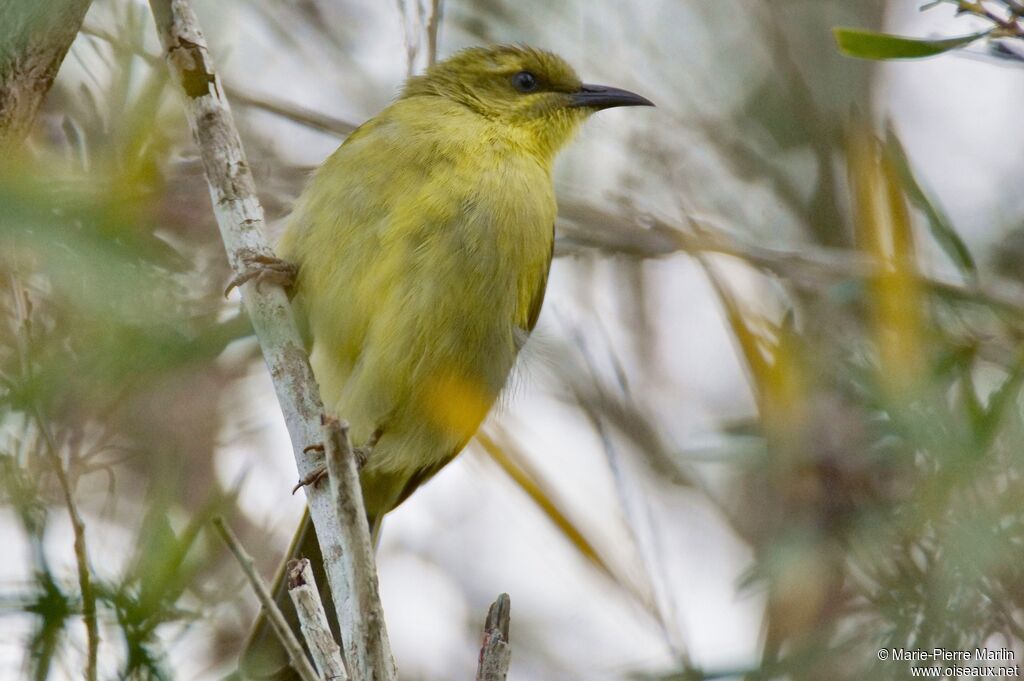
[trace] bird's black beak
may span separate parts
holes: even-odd
[[[570,95],[570,107],[590,108],[596,110],[625,106],[655,106],[651,101],[635,93],[625,90],[608,86],[589,84],[583,84],[580,90]]]

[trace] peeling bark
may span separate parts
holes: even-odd
[[[483,631],[483,643],[480,651],[477,677],[477,681],[506,681],[511,657],[511,649],[509,643],[510,613],[510,599],[508,594],[501,594],[489,609]]]

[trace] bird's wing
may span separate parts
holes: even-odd
[[[545,264],[534,276],[534,284],[530,289],[523,308],[525,312],[525,324],[522,328],[528,333],[533,331],[539,318],[542,308],[554,250],[554,241],[552,237],[551,254]],[[466,437],[453,448],[449,454],[442,459],[419,469],[407,479],[392,508],[399,506],[420,486],[424,484],[455,458],[468,442],[471,437]],[[552,225],[552,235],[554,232],[554,225]]]
[[[528,332],[532,332],[535,327],[541,312],[545,295],[547,283],[554,251],[554,225],[552,225],[552,232],[551,249],[550,254],[543,268],[538,274],[529,296],[527,306],[526,324],[523,328]]]

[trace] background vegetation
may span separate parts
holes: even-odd
[[[553,3],[455,0],[439,5],[438,54],[488,41],[521,41],[558,50],[590,80],[628,87],[658,102],[652,113],[610,112],[593,121],[559,166],[559,250],[541,326],[507,403],[462,458],[393,515],[379,554],[384,603],[403,679],[471,679],[485,605],[502,589],[513,595],[513,679],[908,678],[908,663],[877,660],[879,648],[1009,648],[1024,653],[1024,382],[1021,200],[1013,188],[1020,169],[1021,6],[1018,2],[930,2],[903,0],[776,2],[682,0]],[[0,678],[79,678],[87,654],[86,613],[97,614],[100,678],[220,678],[228,672],[256,609],[239,571],[206,528],[212,514],[225,514],[270,575],[302,509],[279,413],[238,303],[221,295],[228,275],[199,164],[158,50],[148,7],[133,0],[95,0],[23,153],[0,161],[0,462]],[[281,219],[313,167],[358,123],[387,103],[404,76],[430,60],[430,5],[329,0],[196,2],[231,98],[270,221]],[[885,58],[951,53],[924,64],[877,65],[840,54],[832,28],[848,54]],[[930,39],[912,43],[863,32],[895,28]]]

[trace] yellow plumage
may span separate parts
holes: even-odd
[[[319,169],[297,203],[279,247],[279,256],[299,266],[293,300],[308,332],[313,367],[327,410],[349,421],[355,446],[374,443],[361,474],[367,513],[377,530],[380,518],[454,457],[470,438],[501,391],[520,350],[539,315],[552,254],[556,206],[552,181],[552,160],[585,117],[597,109],[650,102],[629,92],[584,84],[560,57],[531,48],[503,46],[465,50],[408,82],[400,98],[353,133]],[[296,543],[302,553],[319,552],[306,522],[305,536]]]
[[[364,497],[371,518],[391,509],[409,480],[422,477],[452,457],[471,435],[499,393],[540,307],[551,255],[556,207],[551,182],[551,160],[528,149],[502,126],[453,103],[441,102],[427,108],[414,96],[400,100],[358,130],[320,169],[299,203],[279,250],[283,258],[299,265],[295,302],[308,321],[313,366],[326,408],[350,421],[353,441],[362,445],[379,429],[381,434],[364,469]]]

